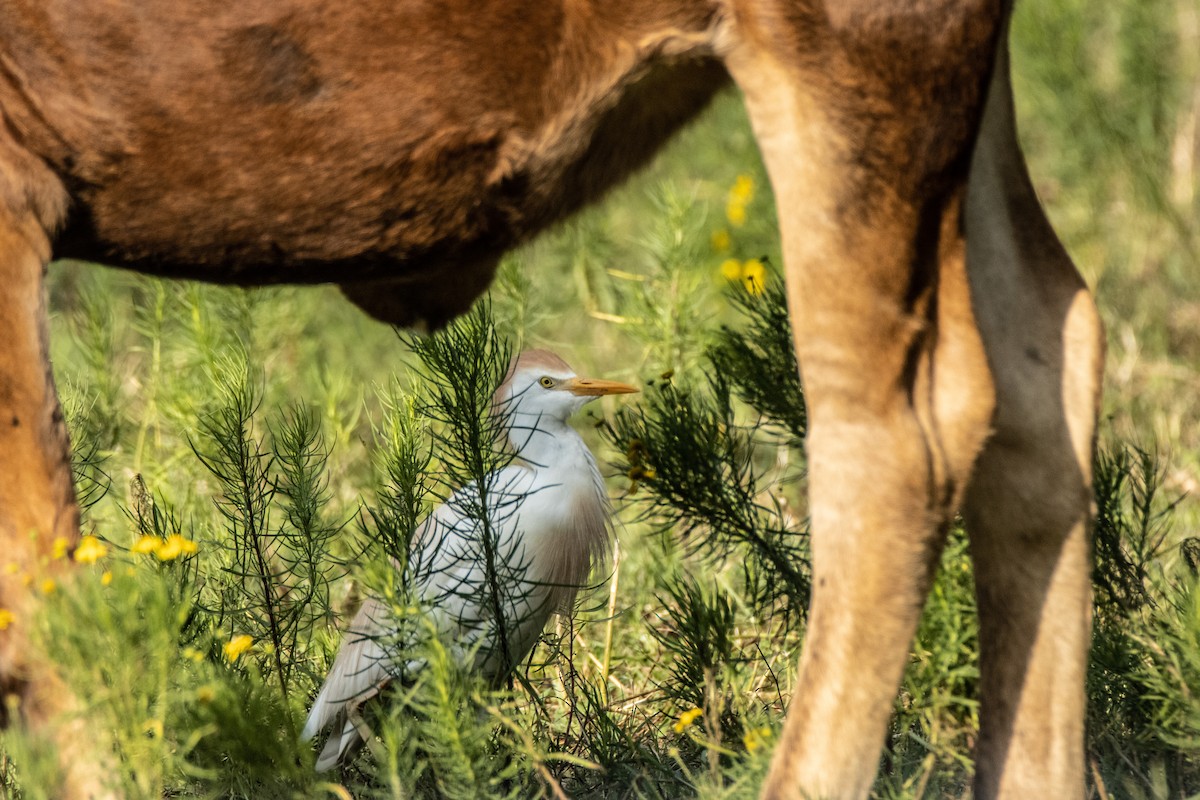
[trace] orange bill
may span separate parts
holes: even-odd
[[[573,378],[563,383],[562,388],[578,396],[596,396],[639,392],[639,389],[631,385],[609,380],[586,378]]]

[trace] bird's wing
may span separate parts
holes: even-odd
[[[442,633],[456,640],[456,650],[465,655],[487,630],[486,622],[493,614],[487,604],[484,570],[479,561],[478,523],[463,512],[478,503],[478,488],[470,483],[457,491],[414,530],[413,547],[409,565],[423,600],[432,604],[431,613]],[[383,604],[369,598],[354,619],[325,683],[317,697],[302,733],[307,740],[333,724],[334,730],[316,762],[319,772],[333,767],[362,738],[350,714],[374,695],[394,676],[396,667],[380,640],[397,628]],[[525,467],[509,466],[488,477],[489,520],[507,557],[523,562],[525,556],[518,520],[530,473]],[[544,595],[541,590],[528,586],[505,598],[505,617],[515,625],[509,645],[510,653],[518,662],[537,640],[548,614],[529,613],[532,599],[524,594]],[[496,672],[503,660],[496,652],[486,656],[485,672]],[[545,606],[544,597],[536,605]]]
[[[504,668],[522,660],[536,642],[553,607],[548,599],[550,590],[535,559],[538,554],[527,550],[526,534],[540,523],[526,506],[534,487],[532,469],[514,464],[489,475],[487,489],[488,514],[498,558],[497,570],[503,596],[498,598],[505,623],[507,648],[498,648],[496,614],[484,564],[479,522],[464,512],[478,503],[478,489],[474,483],[463,486],[430,516],[420,537],[414,537],[415,560],[420,563],[415,576],[423,600],[430,604],[430,614],[443,634],[454,642],[456,651],[463,655],[482,645],[476,656],[476,664],[490,681],[503,678]]]
[[[376,695],[392,676],[389,657],[379,639],[387,633],[389,617],[385,606],[376,600],[367,599],[352,622],[328,676],[313,705],[302,733],[303,739],[311,739],[334,722],[340,723],[331,735],[317,762],[318,771],[330,770],[361,738],[350,715],[366,700]]]
[[[479,504],[479,488],[472,482],[457,490],[425,520],[414,536],[410,564],[419,593],[452,621],[478,622],[477,609],[483,584],[481,528],[478,520],[469,515]],[[521,466],[510,466],[489,475],[486,495],[489,521],[498,549],[498,555],[510,561],[523,561],[525,556],[520,547],[519,508],[526,492],[530,471]],[[515,563],[505,563],[508,568],[517,567]],[[445,608],[447,600],[454,608]]]

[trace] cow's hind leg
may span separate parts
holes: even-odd
[[[35,654],[29,636],[37,606],[36,597],[70,565],[66,557],[55,558],[56,540],[63,540],[57,549],[72,548],[78,535],[78,520],[71,478],[69,442],[54,388],[47,353],[46,309],[43,276],[50,249],[44,229],[31,214],[17,215],[0,203],[0,452],[5,468],[0,484],[0,606],[5,612],[6,624],[0,634],[0,712],[6,725],[25,724],[34,736],[53,738],[59,751],[61,787],[39,787],[53,796],[75,800],[108,796],[101,788],[95,742],[82,727],[82,720],[69,718],[71,699],[56,675],[56,668]]]
[[[973,166],[967,204],[968,262],[979,322],[998,390],[995,431],[979,460],[964,508],[975,566],[981,627],[982,688],[981,733],[977,755],[976,798],[1082,797],[1084,684],[1090,617],[1090,544],[1092,438],[1099,393],[1103,346],[1100,325],[1090,295],[1049,225],[1035,197],[1016,141],[1006,51],[1000,52]]]
[[[871,2],[833,4],[806,18],[799,2],[779,9],[764,1],[734,6],[726,64],[746,96],[747,107],[776,193],[788,280],[789,302],[810,416],[808,450],[812,525],[813,599],[797,685],[763,796],[773,798],[865,798],[877,771],[879,753],[913,634],[945,535],[994,412],[991,378],[970,303],[961,223],[967,172],[999,25],[999,8]]]

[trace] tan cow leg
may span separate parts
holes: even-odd
[[[948,524],[989,426],[995,395],[967,289],[961,208],[972,129],[970,107],[957,129],[951,120],[943,136],[958,138],[940,161],[921,162],[909,148],[924,136],[922,112],[871,94],[870,76],[858,82],[837,30],[805,69],[806,58],[776,60],[761,43],[734,49],[726,61],[742,90],[772,179],[779,209],[791,311],[811,424],[808,442],[814,593],[797,686],[763,796],[770,798],[862,798],[869,793],[900,676]],[[878,138],[878,115],[888,113],[888,137]],[[838,71],[839,85],[827,85],[828,71]],[[964,102],[971,102],[971,85],[961,86]]]
[[[37,604],[35,598],[43,581],[59,577],[71,564],[67,559],[51,559],[54,540],[61,536],[72,548],[78,536],[78,517],[71,477],[68,436],[54,389],[47,353],[46,311],[43,278],[50,247],[42,228],[29,218],[18,220],[0,207],[0,453],[13,468],[0,485],[0,607],[12,613],[12,621],[0,634],[0,688],[4,700],[2,713],[8,725],[22,720],[34,735],[51,737],[58,746],[63,784],[53,796],[77,800],[111,796],[101,790],[97,776],[101,770],[93,751],[95,743],[79,722],[61,718],[72,702],[51,666],[31,653],[28,633]]]
[[[1047,222],[1032,189],[1016,140],[1006,51],[1000,55],[972,169],[967,206],[968,262],[979,320],[997,384],[996,430],[977,464],[965,510],[975,564],[981,628],[982,684],[982,728],[977,757],[976,798],[1083,797],[1084,682],[1090,626],[1090,573],[1091,463],[1103,354],[1101,326],[1088,291]]]
[[[833,19],[834,3],[803,20],[792,37],[780,32],[796,20],[753,7],[734,18],[725,62],[746,96],[747,107],[776,193],[796,344],[810,415],[808,450],[812,523],[813,599],[797,685],[763,796],[769,798],[861,798],[867,795],[877,771],[879,753],[911,641],[947,528],[987,432],[993,411],[993,385],[969,299],[961,221],[968,157],[985,87],[976,81],[991,62],[995,30],[966,8],[962,19],[905,19],[913,4],[861,4],[862,19]],[[893,53],[878,53],[878,39],[899,31],[916,32]],[[912,91],[934,74],[940,83]],[[929,66],[942,57],[948,72]]]

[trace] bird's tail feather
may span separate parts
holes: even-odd
[[[317,769],[323,771],[332,767],[361,738],[350,716],[368,699],[376,695],[391,678],[390,659],[378,639],[383,629],[381,623],[387,610],[379,601],[367,600],[356,616],[328,675],[312,706],[301,735],[304,740],[311,740],[336,721],[341,723],[341,729],[333,733],[318,759]]]
[[[342,727],[340,733],[332,733],[318,756],[315,766],[316,771],[325,772],[335,767],[351,751],[362,741],[361,737],[356,727],[349,719],[345,719],[343,715],[338,715],[338,720],[342,722]]]

